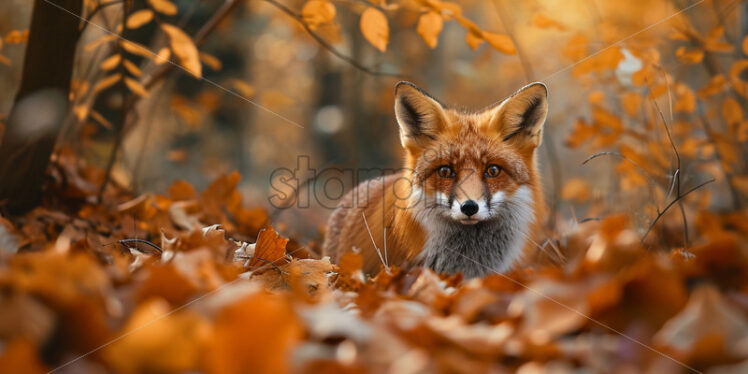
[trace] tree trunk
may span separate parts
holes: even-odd
[[[24,63],[21,84],[15,99],[15,104],[10,114],[5,135],[0,144],[0,206],[12,214],[24,213],[37,205],[41,198],[42,187],[56,139],[66,114],[75,53],[79,34],[80,19],[75,16],[81,13],[83,0],[35,0]]]

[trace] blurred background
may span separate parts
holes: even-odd
[[[548,232],[563,232],[580,221],[618,212],[630,213],[641,230],[676,196],[686,190],[714,177],[711,187],[688,196],[686,209],[732,210],[745,204],[748,125],[745,118],[748,74],[746,68],[748,8],[742,0],[637,0],[621,2],[586,0],[386,1],[343,0],[321,1],[242,1],[200,42],[196,36],[230,0],[175,0],[178,10],[123,23],[123,2],[85,0],[83,13],[91,18],[78,42],[71,96],[75,111],[58,138],[57,149],[105,169],[121,128],[121,142],[111,174],[113,182],[136,190],[164,193],[175,180],[186,180],[200,190],[221,175],[239,171],[245,203],[265,207],[286,235],[314,239],[334,204],[312,200],[310,208],[277,209],[270,204],[272,174],[279,168],[295,169],[300,156],[307,156],[311,168],[399,168],[402,156],[393,109],[394,84],[401,79],[411,81],[448,105],[476,109],[498,102],[529,82],[542,80],[550,90],[550,109],[542,147],[538,150],[550,209]],[[186,62],[175,43],[176,36],[163,30],[166,22],[177,26],[198,45],[202,67],[200,80],[177,67],[150,87],[131,107],[125,105],[134,94],[107,83],[107,58],[119,54],[142,73],[141,83],[168,63],[119,45],[113,31],[155,53],[171,50],[174,62]],[[0,113],[7,117],[19,85],[32,1],[5,0],[0,8]],[[128,16],[157,5],[128,0]],[[313,189],[322,181],[310,181],[300,188]],[[671,214],[672,225],[680,225],[678,214]],[[679,154],[674,155],[668,131]],[[352,188],[347,181],[340,191]]]

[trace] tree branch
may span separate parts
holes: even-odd
[[[310,27],[303,19],[302,15],[301,15],[282,4],[274,0],[263,0],[274,6],[298,22],[311,37],[320,45],[332,54],[342,60],[359,70],[365,73],[376,76],[387,76],[400,78],[400,75],[396,73],[390,73],[374,70],[361,64],[351,57],[344,54],[339,51],[313,30]]]

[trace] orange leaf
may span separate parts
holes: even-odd
[[[135,43],[125,40],[120,40],[120,44],[123,49],[132,54],[140,56],[149,59],[153,58],[154,54],[147,48],[139,44]]]
[[[734,50],[734,46],[732,44],[719,40],[724,34],[725,30],[723,26],[718,26],[707,35],[704,42],[704,48],[709,51],[714,52],[731,52]]]
[[[623,94],[621,98],[621,102],[624,109],[628,116],[635,117],[638,113],[641,107],[642,97],[639,93],[630,91]]]
[[[742,50],[744,55],[748,55],[748,36],[747,36],[743,39],[742,46]]]
[[[148,0],[152,8],[156,11],[165,15],[169,15],[169,16],[177,14],[178,9],[175,4],[168,0]]]
[[[727,84],[727,79],[722,75],[720,74],[713,77],[707,84],[707,85],[702,88],[698,91],[698,96],[702,99],[720,92],[724,90]]]
[[[576,178],[572,178],[567,181],[564,185],[562,189],[561,194],[562,199],[570,201],[574,201],[579,203],[583,203],[590,199],[590,190],[587,182],[582,179]]]
[[[417,31],[421,36],[429,47],[433,49],[438,45],[438,38],[443,28],[443,19],[438,13],[431,11],[420,16],[417,27]]]
[[[699,48],[689,49],[683,46],[676,49],[676,55],[680,61],[686,64],[695,64],[699,63],[703,60],[704,56],[704,50]]]
[[[731,68],[730,73],[730,80],[733,85],[733,87],[740,95],[744,97],[748,97],[748,82],[747,82],[741,78],[748,67],[748,60],[744,59],[735,62]]]
[[[304,5],[302,12],[303,21],[314,30],[319,26],[333,21],[336,15],[336,8],[331,2],[322,0],[311,0]]]
[[[160,65],[162,64],[170,61],[171,52],[168,47],[164,47],[159,50],[157,54],[154,58],[154,61],[156,65]]]
[[[573,69],[572,74],[574,76],[580,76],[588,73],[597,72],[602,72],[608,70],[613,70],[617,68],[619,64],[625,57],[618,45],[610,48],[606,49],[599,53],[579,62]]]
[[[199,55],[201,61],[206,65],[212,69],[212,70],[217,71],[221,70],[222,66],[222,64],[220,60],[211,54],[200,52]]]
[[[559,30],[565,30],[566,28],[564,25],[558,22],[546,15],[542,13],[538,13],[533,16],[532,21],[532,25],[537,27],[546,29],[551,28],[555,28]]]
[[[116,54],[111,56],[106,59],[101,63],[100,68],[105,71],[107,71],[113,69],[119,65],[122,56],[120,54]]]
[[[695,110],[696,101],[696,97],[693,91],[686,85],[680,83],[676,85],[675,91],[678,97],[674,105],[673,111],[678,112],[693,113]]]
[[[360,28],[366,40],[376,48],[382,52],[385,52],[389,41],[389,26],[386,16],[381,12],[375,8],[369,7],[362,13],[360,21]]]
[[[284,260],[286,255],[286,246],[288,242],[288,239],[284,238],[274,231],[272,227],[269,227],[259,233],[255,248],[254,253],[249,263],[249,267],[257,267],[267,263],[282,264],[282,260]]]
[[[151,21],[154,16],[153,12],[149,9],[145,9],[134,12],[127,18],[126,26],[131,29],[136,29]]]
[[[94,92],[97,93],[102,91],[110,87],[115,84],[121,80],[122,76],[121,74],[113,74],[99,81],[94,88]]]
[[[129,71],[132,75],[137,77],[142,75],[142,71],[133,63],[130,61],[125,59],[123,62],[124,67]]]
[[[139,96],[144,97],[148,96],[148,92],[146,88],[142,86],[139,82],[133,79],[126,77],[124,81],[126,85],[130,90],[132,92]]]
[[[471,49],[476,50],[480,45],[480,44],[484,42],[482,35],[476,33],[469,29],[466,35],[466,42],[470,47]]]
[[[511,39],[508,35],[487,32],[483,32],[483,38],[495,49],[505,54],[512,55],[517,53],[515,46]]]
[[[161,27],[169,36],[171,49],[180,60],[184,69],[197,78],[201,78],[202,74],[202,69],[197,48],[190,37],[180,29],[178,27],[168,24],[162,24]]]
[[[242,97],[247,98],[254,96],[255,89],[250,85],[243,81],[236,79],[230,80],[230,85],[234,87]]]

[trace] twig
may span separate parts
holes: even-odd
[[[380,260],[385,267],[388,273],[389,271],[389,267],[384,259],[380,250],[377,246],[373,238],[373,236],[371,232],[364,212],[362,212],[362,216],[364,220],[365,225],[371,239],[373,245],[380,259]]]
[[[706,181],[688,190],[683,194],[678,196],[673,200],[660,212],[659,212],[657,216],[650,225],[648,229],[640,241],[643,242],[649,233],[658,221],[668,210],[673,205],[692,192],[702,187],[707,184],[711,183],[715,181],[715,179],[711,179]]]
[[[375,76],[387,76],[401,78],[401,75],[397,73],[390,73],[374,70],[361,64],[351,57],[344,54],[339,51],[318,34],[304,21],[303,16],[284,5],[274,0],[263,0],[274,6],[298,22],[310,36],[314,39],[324,48],[334,55],[362,72]]]
[[[118,241],[118,243],[122,244],[124,246],[129,249],[133,249],[133,247],[128,246],[127,244],[132,243],[140,243],[145,244],[157,250],[159,254],[160,253],[163,253],[163,250],[157,245],[147,240],[141,239],[123,239]],[[134,249],[138,250],[138,251],[142,252],[144,252],[136,247]]]

